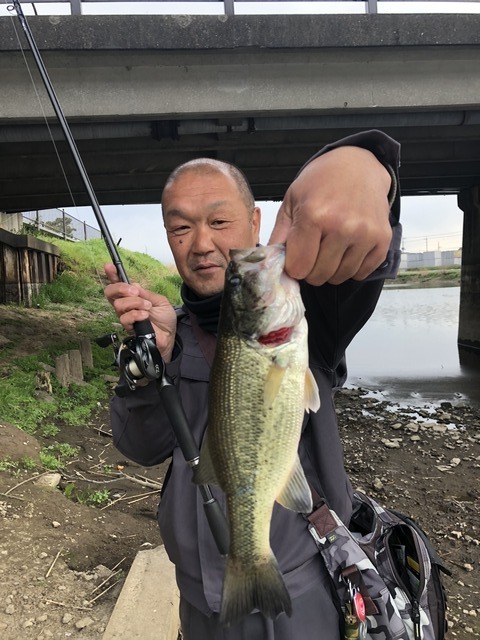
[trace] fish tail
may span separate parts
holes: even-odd
[[[228,558],[223,588],[222,602],[220,614],[220,624],[227,626],[236,623],[256,609],[260,610],[265,616],[273,619],[283,612],[290,616],[292,611],[290,596],[287,589],[273,553],[266,561],[247,568],[242,567],[238,561]]]

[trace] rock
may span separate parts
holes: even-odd
[[[40,476],[34,483],[38,486],[48,488],[56,488],[59,484],[61,480],[61,473],[50,473],[45,475]],[[56,526],[53,522],[51,526]]]
[[[453,467],[455,467],[459,465],[461,461],[461,459],[459,458],[454,458],[450,461],[450,465]]]
[[[443,434],[445,434],[446,433],[448,428],[447,425],[439,424],[435,424],[431,426],[431,428],[434,433]]]
[[[54,528],[58,528],[62,525],[57,521],[53,521],[52,523],[52,527]]]
[[[104,579],[105,579],[111,576],[112,572],[109,568],[103,565],[98,565],[94,568],[94,572],[97,578]]]
[[[34,393],[35,398],[36,398],[43,401],[54,404],[56,402],[55,401],[54,397],[47,392],[43,390],[35,390]]]
[[[373,488],[377,490],[382,490],[384,487],[384,485],[380,478],[375,478],[372,484]]]
[[[75,622],[75,627],[80,630],[85,628],[89,626],[94,623],[93,619],[89,617],[85,617]]]
[[[73,619],[73,615],[69,613],[65,613],[62,618],[62,622],[63,624],[67,624],[70,623]]]
[[[400,448],[400,440],[398,439],[382,439],[381,441],[387,449],[395,449]]]
[[[8,604],[6,608],[5,609],[5,613],[8,615],[13,615],[15,612],[15,606],[12,604]]]
[[[405,427],[405,429],[413,433],[417,433],[419,430],[419,426],[418,424],[414,422],[409,422]]]

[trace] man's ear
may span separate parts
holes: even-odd
[[[252,232],[253,230],[255,244],[259,244],[259,240],[261,221],[261,209],[258,207],[254,207],[252,219]]]

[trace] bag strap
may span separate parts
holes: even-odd
[[[306,518],[310,523],[309,530],[320,550],[324,548],[330,541],[334,543],[336,536],[335,531],[341,524],[347,532],[347,528],[329,508],[324,502]],[[370,595],[364,581],[361,572],[355,564],[344,568],[341,574],[342,578],[358,588],[363,598],[367,615],[374,615],[378,613],[378,609]]]

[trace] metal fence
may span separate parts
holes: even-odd
[[[74,217],[68,214],[64,210],[58,209],[46,209],[44,210],[39,210],[23,212],[23,220],[25,225],[33,227],[37,230],[41,230],[53,235],[67,240],[76,241],[101,238],[101,231]]]
[[[393,4],[407,3],[412,4],[412,0],[236,0],[187,0],[52,0],[35,0],[35,2],[27,3],[21,3],[33,6],[33,12],[37,14],[36,5],[45,3],[49,4],[48,14],[56,15],[51,6],[56,5],[62,6],[73,15],[83,15],[83,5],[95,3],[109,5],[116,4],[120,7],[124,7],[117,13],[135,13],[131,6],[140,3],[144,5],[152,4],[163,5],[168,8],[160,13],[186,13],[195,14],[195,5],[210,5],[213,13],[228,15],[234,15],[236,6],[248,5],[252,6],[252,13],[260,13],[258,6],[278,5],[280,7],[288,5],[332,5],[338,5],[338,11],[329,9],[329,13],[342,13],[346,12],[341,7],[346,3],[350,5],[364,5],[364,13],[378,13],[378,4]],[[454,5],[472,6],[480,2],[480,0],[420,0],[414,4],[423,4],[427,5],[432,2],[445,4],[450,3]],[[113,7],[111,11],[100,10],[99,13],[117,14]],[[184,8],[187,3],[192,3],[192,10],[186,12]],[[243,6],[241,13],[249,13]],[[302,14],[310,12],[302,9]],[[206,12],[202,8],[202,13]]]

